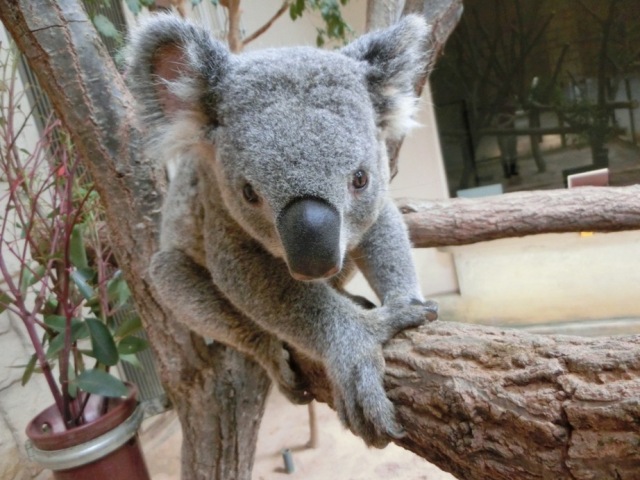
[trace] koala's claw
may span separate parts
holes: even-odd
[[[269,369],[269,374],[273,381],[277,384],[280,391],[294,404],[308,404],[314,399],[309,389],[309,385],[303,377],[292,368],[291,363],[291,358],[289,352],[286,348],[281,348],[281,355],[277,357],[277,361],[273,367]]]
[[[309,389],[302,385],[292,388],[289,386],[282,383],[278,383],[278,387],[281,392],[286,396],[288,400],[294,404],[300,405],[304,405],[310,403],[314,398]]]
[[[399,429],[390,432],[390,436],[395,439],[398,440],[405,438],[407,434],[406,430],[404,428],[400,427]]]
[[[430,300],[426,300],[423,304],[426,309],[427,313],[426,312],[426,317],[428,321],[434,321],[438,319],[438,310],[439,308],[437,302]]]

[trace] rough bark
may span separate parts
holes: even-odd
[[[532,478],[631,478],[639,468],[639,337],[592,340],[550,338],[442,322],[438,322],[393,340],[386,349],[388,364],[386,384],[409,435],[399,443],[464,479]],[[158,211],[162,195],[155,178],[153,166],[142,156],[130,96],[77,1],[69,0],[0,0],[0,18],[18,43],[84,157],[104,201],[114,244],[155,351],[164,383],[181,420],[185,434],[183,453],[183,478],[191,480],[215,478],[250,478],[257,429],[262,415],[269,380],[256,365],[235,352],[216,344],[208,345],[169,316],[147,279],[147,264],[156,246]],[[322,401],[330,398],[321,370],[303,363],[303,367],[314,381],[313,390]],[[455,239],[456,225],[449,224],[448,235]],[[562,205],[549,204],[549,210],[562,209]],[[578,190],[567,193],[568,197],[582,195]],[[630,210],[618,202],[618,212]],[[527,208],[516,203],[514,209]]]
[[[387,386],[409,433],[401,445],[430,460],[462,479],[490,478],[494,480],[531,479],[635,479],[640,468],[640,336],[615,339],[586,339],[566,337],[543,337],[466,325],[439,323],[393,343],[387,350]]]
[[[477,199],[459,198],[435,201],[402,199],[398,201],[409,229],[414,246],[424,248],[466,244],[508,237],[517,237],[536,234],[589,231],[608,232],[636,229],[640,229],[640,185],[625,187],[585,187],[569,190],[554,190],[519,192]]]
[[[402,2],[397,0],[367,0],[366,18],[365,27],[366,31],[378,30],[389,26],[397,21],[402,11]]]
[[[437,321],[422,328],[401,334],[385,347],[387,366],[385,384],[388,393],[397,408],[407,436],[396,443],[412,451],[461,479],[476,480],[590,479],[605,480],[637,479],[640,469],[640,336],[589,339],[576,337],[531,335],[519,331]],[[314,393],[319,400],[330,402],[331,397],[321,370],[303,363],[305,371],[313,378]]]

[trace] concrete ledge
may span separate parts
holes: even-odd
[[[441,305],[441,318],[496,325],[518,325],[568,322],[577,319],[591,320],[617,318],[640,318],[640,306],[638,288],[640,284],[640,232],[632,231],[604,234],[582,235],[578,233],[541,235],[521,238],[505,239],[465,246],[449,247],[442,249],[453,254],[461,294],[444,296],[438,299]]]

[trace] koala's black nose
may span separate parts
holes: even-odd
[[[340,234],[341,222],[339,213],[335,208],[323,200],[305,197],[294,200],[285,207],[279,217],[277,227],[286,255],[286,260],[292,276],[299,280],[310,280],[330,277],[339,271],[341,263],[340,244]]]

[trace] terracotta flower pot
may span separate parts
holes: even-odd
[[[48,408],[35,417],[29,424],[26,431],[28,437],[27,448],[31,460],[53,471],[55,480],[75,480],[79,479],[102,480],[150,480],[150,478],[138,440],[137,432],[143,417],[143,412],[137,403],[137,388],[129,384],[130,394],[127,398],[109,399],[106,413],[101,415],[97,413],[90,414],[99,410],[95,407],[104,399],[98,396],[92,395],[85,411],[86,424],[66,431],[62,419],[55,405]]]

